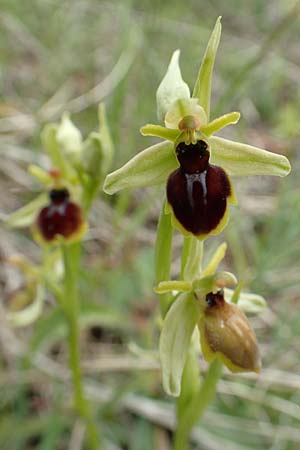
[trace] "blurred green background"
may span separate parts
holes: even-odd
[[[225,265],[245,281],[245,287],[266,297],[270,308],[252,320],[261,345],[264,369],[259,377],[225,374],[219,385],[217,398],[193,434],[190,449],[213,450],[298,450],[300,446],[300,356],[299,342],[300,314],[300,211],[299,158],[300,3],[289,1],[185,0],[164,1],[38,0],[0,0],[0,153],[1,219],[35,196],[39,188],[25,170],[31,162],[48,166],[40,144],[40,130],[46,122],[59,120],[63,111],[68,110],[85,135],[97,126],[97,104],[104,99],[116,151],[114,167],[118,167],[138,151],[156,141],[140,136],[139,129],[143,124],[156,121],[155,93],[174,49],[181,48],[181,67],[185,81],[192,85],[211,30],[217,17],[222,14],[223,33],[215,67],[212,116],[234,110],[241,111],[242,117],[239,124],[226,130],[222,135],[288,155],[294,169],[289,177],[282,180],[260,177],[234,180],[240,205],[233,209],[231,223],[222,236],[208,241],[206,251],[208,256],[222,239],[228,241],[229,249]],[[102,195],[93,209],[85,245],[85,267],[80,281],[82,302],[82,362],[98,419],[102,424],[107,450],[170,450],[174,418],[173,402],[163,394],[157,356],[159,314],[158,301],[152,290],[154,280],[153,248],[162,190],[146,189],[142,191],[125,192],[112,198]],[[3,313],[13,291],[22,285],[20,274],[6,262],[15,252],[24,254],[37,264],[41,255],[28,230],[11,230],[3,226],[0,231],[2,307],[0,322],[0,450],[83,450],[83,427],[71,412],[70,385],[66,371],[65,328],[49,296],[41,318],[33,326],[16,329],[7,326]],[[174,242],[174,276],[178,271],[182,239],[177,233]]]

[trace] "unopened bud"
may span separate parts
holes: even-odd
[[[259,350],[255,334],[248,320],[244,314],[237,306],[227,303],[224,299],[222,290],[215,293],[209,293],[206,297],[206,307],[204,314],[199,323],[200,336],[202,349],[204,357],[209,362],[217,356],[233,372],[237,372],[250,371],[259,372],[261,365]]]

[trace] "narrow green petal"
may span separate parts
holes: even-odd
[[[173,147],[173,143],[166,141],[152,146],[139,153],[124,165],[124,166],[108,175],[104,183],[104,191],[109,194],[113,194],[123,189],[130,188],[144,187],[159,184],[165,182],[169,174],[178,167],[178,163],[176,159]]]
[[[32,176],[39,182],[43,185],[46,186],[53,184],[53,179],[49,173],[45,170],[38,166],[33,164],[30,164],[27,170],[30,175]]]
[[[219,245],[217,249],[208,263],[201,275],[203,277],[207,276],[212,275],[215,273],[221,261],[224,259],[227,248],[227,244],[225,242],[220,245]]]
[[[164,281],[160,282],[156,288],[154,288],[154,292],[158,294],[163,294],[168,292],[177,291],[184,292],[188,292],[192,290],[192,285],[190,282],[186,281],[175,280],[171,280],[169,281]]]
[[[48,201],[48,197],[46,193],[42,193],[37,197],[33,200],[11,214],[7,217],[5,221],[8,226],[16,228],[21,228],[26,227],[32,225],[36,218],[41,208],[46,205]]]
[[[164,321],[159,346],[163,380],[163,385],[167,394],[177,396],[180,394],[181,386],[181,381],[183,370],[188,353],[191,339],[194,330],[201,313],[197,303],[194,298],[193,294],[181,294],[172,305],[168,312]]]
[[[205,54],[202,61],[195,85],[192,97],[199,99],[199,103],[204,109],[209,121],[210,109],[211,86],[213,70],[215,59],[219,44],[221,33],[221,17],[218,17],[214,28],[207,46]]]
[[[163,121],[165,116],[171,105],[175,100],[183,98],[190,98],[190,91],[188,86],[182,78],[179,62],[180,50],[176,50],[173,54],[169,65],[166,73],[157,90],[156,96],[157,104],[157,112],[159,120]]]
[[[204,133],[207,137],[209,137],[225,127],[232,124],[236,124],[239,121],[240,117],[240,113],[238,112],[232,112],[221,116],[215,119],[206,125],[202,126],[199,130]]]
[[[175,142],[178,137],[180,133],[180,131],[174,129],[170,129],[159,125],[149,124],[145,124],[140,130],[141,134],[144,136],[153,136],[168,140],[174,142]]]
[[[289,174],[291,167],[289,161],[285,156],[267,151],[259,148],[214,136],[209,139],[211,154],[211,163],[221,166],[229,175],[236,176],[261,175],[270,175],[283,177]]]

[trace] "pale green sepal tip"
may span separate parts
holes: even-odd
[[[283,177],[289,174],[291,167],[289,161],[285,156],[267,151],[253,146],[229,140],[214,136],[214,137],[209,138],[209,142],[211,153],[210,163],[220,166],[226,171],[228,175],[235,176],[264,175],[270,175]]]
[[[204,57],[203,57],[202,61],[197,78],[194,88],[192,97],[199,99],[199,103],[204,109],[209,121],[210,109],[211,86],[214,63],[220,40],[221,32],[221,15],[217,20],[214,28],[209,40]]]
[[[181,294],[172,305],[167,314],[163,324],[159,347],[161,364],[162,368],[163,384],[166,393],[173,396],[179,396],[181,389],[181,380],[184,367],[189,350],[192,335],[201,313],[193,294]]]
[[[36,295],[33,301],[26,307],[22,310],[8,313],[7,316],[8,321],[10,322],[12,326],[17,327],[27,326],[34,322],[38,318],[42,312],[45,295],[45,290],[42,285],[38,285],[37,288]]]
[[[190,90],[188,86],[184,81],[182,77],[179,62],[180,50],[176,50],[173,54],[166,73],[157,90],[156,96],[157,104],[157,109],[158,119],[163,122],[165,115],[169,109],[170,105],[176,100],[180,98],[190,98]]]
[[[175,156],[173,143],[165,141],[152,146],[139,153],[119,169],[113,172],[106,177],[103,188],[107,194],[113,194],[123,189],[130,188],[145,187],[160,184],[166,181],[169,174],[179,166]]]

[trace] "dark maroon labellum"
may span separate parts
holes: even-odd
[[[220,167],[209,164],[209,152],[205,141],[200,140],[195,144],[186,145],[183,141],[176,147],[176,154],[180,167],[170,175],[167,184],[167,198],[169,203],[172,207],[175,217],[185,230],[196,235],[206,235],[216,229],[225,214],[227,206],[227,198],[231,193],[231,188],[229,180],[224,170]]]
[[[219,290],[217,293],[213,293],[211,292],[206,295],[206,302],[210,308],[217,306],[222,306],[224,303],[224,294],[223,290]]]
[[[49,194],[50,201],[49,205],[43,208],[40,212],[37,219],[37,224],[40,232],[46,241],[50,241],[59,235],[68,238],[78,231],[83,221],[80,207],[76,203],[69,201],[69,193],[67,189],[52,189]]]

